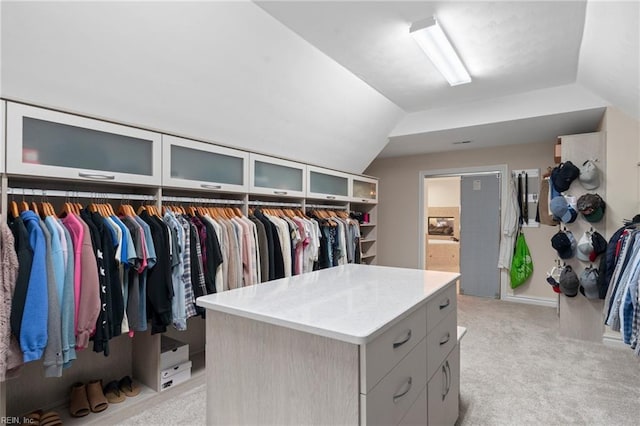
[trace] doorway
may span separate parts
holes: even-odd
[[[505,183],[502,177],[507,175],[506,165],[458,169],[436,170],[421,172],[420,231],[420,257],[423,269],[429,269],[462,273],[459,283],[459,293],[483,297],[498,298],[506,294],[508,275],[498,268],[498,264],[501,230],[502,195],[506,189]]]

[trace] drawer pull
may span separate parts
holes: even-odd
[[[98,174],[92,173],[80,172],[77,174],[81,177],[93,179],[104,180],[112,180],[116,179],[114,175],[108,175]]]
[[[201,183],[201,187],[207,189],[211,189],[218,190],[222,188],[222,186],[220,185],[202,184]]]
[[[450,300],[448,297],[445,303],[444,301],[444,303],[439,305],[439,309],[441,310],[447,308],[450,304]]]
[[[403,345],[408,342],[411,338],[412,337],[412,333],[411,329],[410,329],[407,334],[407,335],[402,341],[393,343],[393,348],[395,349]]]
[[[273,191],[274,194],[281,195],[286,195],[289,193],[286,191]]]
[[[443,364],[442,366],[443,382],[442,392],[441,397],[442,395],[442,400],[444,401],[448,392],[448,374],[446,368],[447,367]]]
[[[451,384],[451,373],[450,366],[448,360],[447,360],[443,366],[443,371],[445,374],[445,379],[446,388],[442,399],[444,400],[448,394],[450,390]]]
[[[444,340],[442,340],[439,342],[440,346],[444,345],[449,342],[450,338],[450,334],[448,331],[446,337]]]
[[[337,198],[334,196],[327,196],[326,198],[331,200],[335,200]]]
[[[396,403],[398,399],[402,398],[404,396],[411,390],[412,384],[412,377],[409,377],[409,378],[406,383],[407,389],[402,392],[393,396],[393,402]]]

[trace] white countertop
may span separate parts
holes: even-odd
[[[368,343],[402,317],[424,303],[429,297],[460,276],[456,273],[363,265],[349,264],[210,295],[197,298],[197,305],[205,308],[356,344]]]

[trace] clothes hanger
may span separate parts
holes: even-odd
[[[16,218],[18,217],[20,212],[19,213],[18,205],[16,201],[12,200],[10,203],[10,210],[13,217]]]

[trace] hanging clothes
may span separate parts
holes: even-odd
[[[0,277],[0,382],[11,376],[11,371],[22,365],[22,354],[11,332],[11,313],[12,301],[18,276],[19,264],[18,256],[16,250],[14,237],[8,226],[4,223],[0,223],[0,262],[1,266]]]
[[[640,275],[640,230],[635,229],[638,224],[634,223],[629,226],[625,226],[617,230],[610,239],[605,252],[601,257],[598,284],[600,296],[604,295],[604,310],[605,322],[612,330],[621,332],[623,342],[631,347],[636,355],[640,357],[640,346],[638,342],[640,335],[640,293],[639,289]]]

